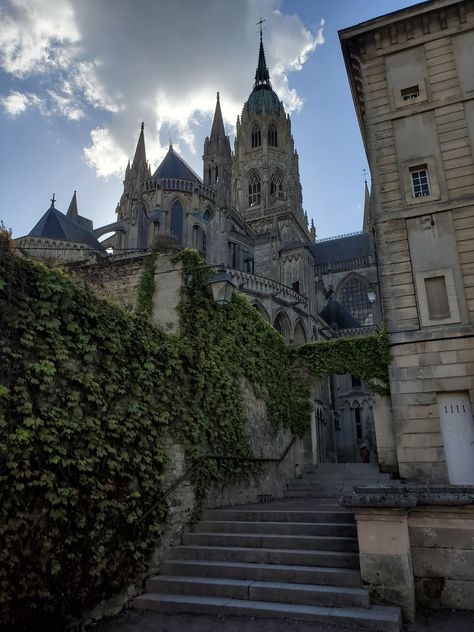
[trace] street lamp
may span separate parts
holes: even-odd
[[[376,297],[377,299],[376,292],[374,289],[369,288],[367,291],[367,297],[370,304],[372,304],[376,302]]]
[[[214,300],[218,305],[225,305],[230,303],[232,298],[233,293],[236,286],[229,274],[228,274],[224,268],[220,268],[215,273],[210,281],[210,284],[212,289]]]

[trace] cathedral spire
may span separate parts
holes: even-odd
[[[210,139],[211,142],[225,139],[225,132],[222,114],[220,104],[220,99],[219,92],[217,92],[217,100],[211,132]]]
[[[132,164],[132,169],[136,172],[142,171],[147,168],[146,153],[145,147],[144,132],[144,123],[142,122],[141,126],[141,130],[137,145],[135,155]]]
[[[78,211],[76,194],[76,190],[75,189],[68,209],[66,215],[74,219],[78,218]]]
[[[260,43],[258,63],[256,72],[255,77],[255,81],[254,88],[260,85],[267,85],[271,87],[269,72],[266,63],[265,54],[263,45],[262,28],[260,22]]]

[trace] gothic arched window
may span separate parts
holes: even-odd
[[[284,179],[283,174],[279,171],[275,171],[272,176],[270,184],[270,192],[272,200],[280,200],[284,199]]]
[[[261,201],[261,180],[259,174],[255,171],[251,171],[248,177],[248,207],[260,205]]]
[[[270,146],[277,147],[277,128],[274,122],[272,122],[269,127],[268,130],[268,145]]]
[[[344,285],[341,294],[341,303],[346,310],[358,321],[361,326],[373,325],[373,316],[371,306],[367,294],[367,288],[364,283],[355,277],[351,277]]]
[[[181,203],[177,199],[173,204],[171,208],[171,212],[170,229],[171,234],[176,240],[178,244],[182,244],[183,234],[183,208]]]
[[[261,146],[261,130],[259,126],[255,124],[252,128],[251,135],[251,144],[252,148],[258,147]]]
[[[207,248],[207,237],[206,233],[202,227],[198,225],[193,226],[193,246],[198,250],[200,254],[204,257],[206,256]]]

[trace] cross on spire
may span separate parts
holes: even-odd
[[[55,195],[53,192],[53,195],[51,199],[50,198],[52,208],[54,208],[55,200]]]
[[[263,33],[263,29],[262,27],[263,23],[267,20],[263,19],[262,18],[261,11],[260,13],[260,20],[256,23],[258,27],[259,25],[260,39],[262,40]]]

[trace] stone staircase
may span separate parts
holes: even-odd
[[[376,463],[325,463],[317,466],[305,466],[303,476],[291,482],[288,486],[286,496],[294,498],[303,497],[337,498],[350,493],[354,487],[364,486],[385,485],[393,486],[400,482],[391,480],[389,474],[380,473]]]
[[[368,592],[361,587],[356,526],[352,513],[339,505],[337,499],[324,497],[327,487],[312,471],[289,486],[289,496],[302,495],[306,498],[291,497],[262,504],[247,505],[203,511],[201,520],[190,527],[183,536],[182,544],[171,551],[168,559],[161,564],[161,574],[148,580],[145,594],[134,600],[133,605],[137,608],[169,613],[191,613],[261,617],[274,617],[334,624],[354,630],[370,630],[384,632],[400,632],[401,616],[398,608],[371,605]],[[329,485],[346,488],[346,477],[334,483],[334,477],[327,480]],[[368,476],[367,467],[360,470],[368,483],[374,484],[373,476]],[[329,477],[330,467],[322,472]]]

